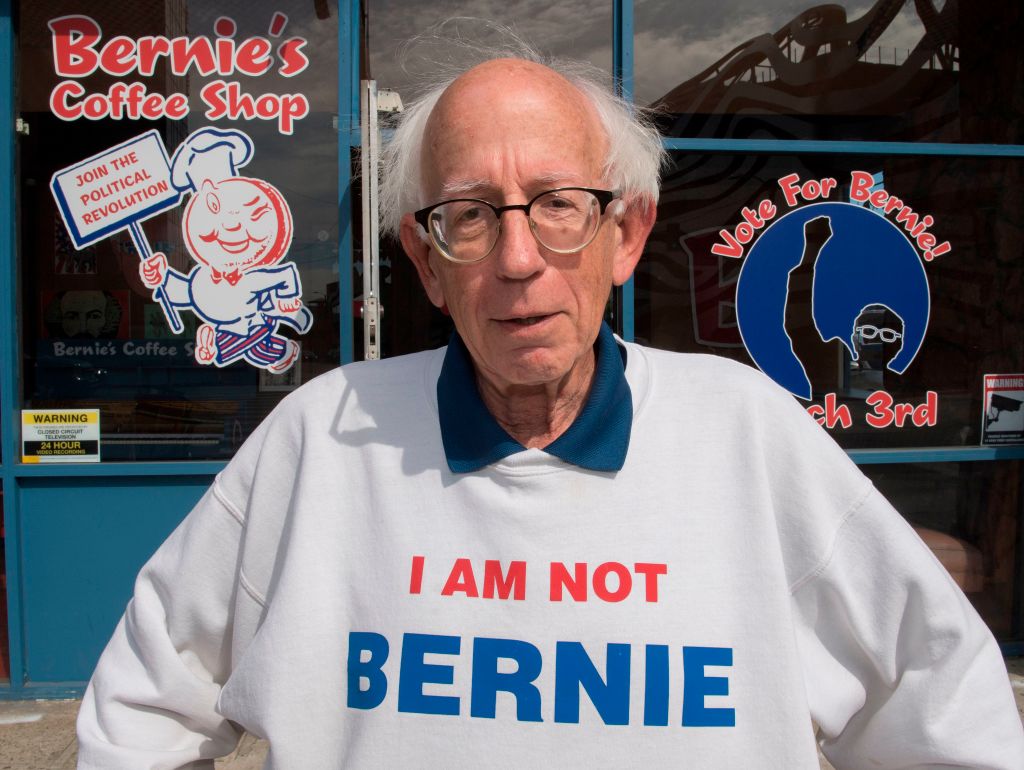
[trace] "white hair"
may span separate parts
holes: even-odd
[[[666,156],[660,136],[647,111],[617,96],[611,89],[609,75],[585,62],[544,57],[506,26],[474,19],[456,18],[441,23],[427,33],[414,39],[406,49],[406,60],[411,48],[433,47],[442,51],[447,61],[433,60],[426,66],[419,62],[416,69],[438,73],[396,119],[393,136],[382,150],[381,165],[382,175],[379,190],[381,230],[397,236],[401,217],[430,203],[424,199],[421,153],[427,122],[438,100],[453,81],[464,72],[486,61],[508,58],[521,59],[546,66],[564,77],[586,97],[594,109],[607,138],[608,153],[604,163],[603,176],[609,185],[620,192],[627,205],[657,204],[660,170]],[[474,42],[460,34],[459,27],[468,23],[499,39],[484,41],[477,35]]]

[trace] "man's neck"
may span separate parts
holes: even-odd
[[[523,446],[529,448],[542,448],[548,446],[568,429],[585,405],[595,374],[595,356],[592,347],[585,356],[576,362],[570,371],[556,382],[539,385],[499,385],[477,371],[477,383],[482,401],[501,427]]]

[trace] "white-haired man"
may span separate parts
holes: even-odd
[[[790,397],[749,368],[712,358],[663,353],[617,341],[601,320],[610,289],[630,277],[654,221],[659,144],[613,97],[531,61],[499,58],[472,69],[413,108],[391,148],[388,214],[433,303],[451,313],[457,332],[447,349],[345,368],[311,383],[284,401],[219,476],[209,493],[142,571],[134,597],[86,692],[79,728],[83,767],[176,767],[229,752],[242,728],[269,740],[272,767],[689,766],[699,768],[818,768],[812,721],[836,766],[1020,768],[1024,741],[998,648],[971,606],[902,519]]]

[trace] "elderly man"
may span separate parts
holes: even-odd
[[[999,651],[986,628],[925,546],[846,457],[788,396],[753,370],[719,359],[658,352],[618,341],[600,321],[609,290],[629,278],[653,223],[659,156],[658,138],[591,82],[525,60],[499,59],[473,68],[411,109],[396,137],[388,169],[402,184],[388,192],[388,212],[432,302],[451,313],[457,332],[446,350],[345,367],[292,394],[248,441],[189,517],[152,559],[86,693],[79,725],[82,767],[171,768],[229,752],[242,728],[269,740],[271,767],[687,766],[698,768],[817,768],[813,719],[826,752],[838,767],[1020,768],[1024,742]]]

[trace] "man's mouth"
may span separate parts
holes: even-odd
[[[543,314],[501,319],[503,323],[512,324],[516,326],[528,327],[536,325],[553,317],[555,313]]]

